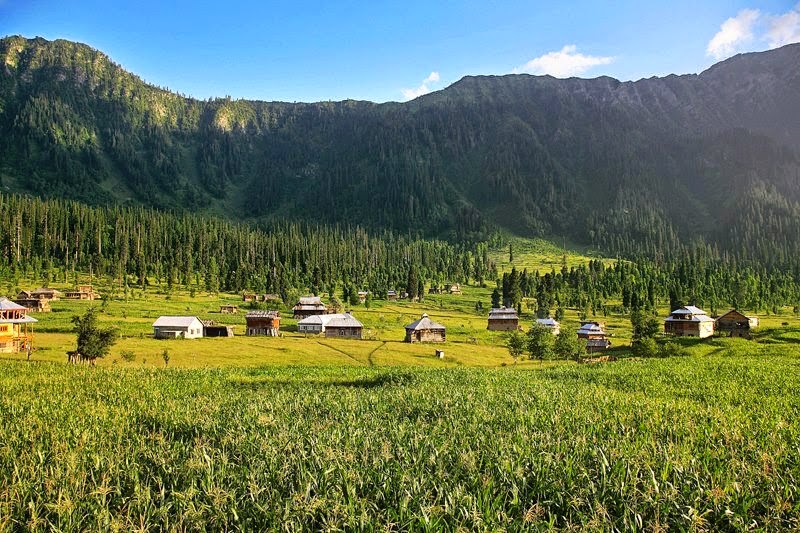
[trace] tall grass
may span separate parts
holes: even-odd
[[[598,367],[567,365],[542,370],[492,369],[281,368],[204,370],[81,368],[46,363],[2,362],[0,373],[0,529],[295,529],[517,529],[546,527],[600,529],[787,529],[800,527],[800,421],[799,359],[788,357],[710,356],[624,362]]]

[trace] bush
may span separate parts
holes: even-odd
[[[123,350],[121,353],[121,358],[126,362],[132,362],[134,361],[136,356],[135,355],[133,351],[129,350]]]
[[[658,357],[683,357],[689,355],[688,349],[675,342],[667,342],[659,347],[658,352]]]
[[[655,340],[652,338],[646,337],[648,338],[642,338],[633,342],[632,347],[632,351],[635,356],[645,358],[650,357],[654,357],[659,354],[659,348]]]

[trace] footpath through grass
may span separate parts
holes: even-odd
[[[0,361],[0,530],[197,529],[511,529],[569,527],[589,529],[795,529],[800,527],[800,391],[800,358],[719,354],[660,360],[629,360],[602,366],[565,364],[550,368],[443,369],[351,367],[289,367],[209,369],[89,368],[42,362]]]

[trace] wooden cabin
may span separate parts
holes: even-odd
[[[715,321],[703,310],[694,306],[686,306],[672,311],[669,317],[665,319],[664,326],[665,333],[677,336],[686,336],[704,338],[712,336],[715,330]]]
[[[492,308],[489,313],[488,319],[487,330],[494,331],[516,331],[519,327],[519,316],[514,308],[501,307],[499,308]]]
[[[278,302],[282,301],[280,294],[267,293],[263,295],[263,301],[266,302],[272,302],[270,301]]]
[[[604,351],[610,348],[612,344],[610,340],[606,339],[589,339],[586,343],[586,353],[594,353]]]
[[[392,301],[397,301],[398,299],[398,293],[394,290],[389,290],[387,293],[387,300]]]
[[[33,332],[31,325],[39,321],[31,317],[27,316],[27,308],[4,297],[0,299],[0,353],[8,353],[29,352],[32,348]]]
[[[366,291],[358,291],[358,294],[359,302],[363,304],[365,302],[368,295],[368,292]]]
[[[321,298],[317,296],[310,296],[306,297],[301,297],[297,303],[293,308],[293,316],[297,319],[302,319],[310,316],[327,314],[328,311],[326,306],[321,302]]]
[[[459,285],[457,284],[452,284],[448,287],[447,292],[452,295],[462,295],[462,292]]]
[[[101,297],[97,292],[95,292],[92,285],[78,285],[76,289],[67,291],[64,294],[64,298],[68,299],[87,300],[92,301]]]
[[[37,288],[37,289],[28,293],[30,298],[42,300],[57,300],[63,296],[61,292],[57,290],[50,288]]]
[[[736,310],[732,309],[716,319],[716,330],[722,332],[726,332],[732,337],[751,338],[751,329],[758,327],[759,323],[758,317],[754,316],[747,316]]]
[[[578,338],[588,340],[603,340],[607,339],[607,334],[601,325],[595,322],[585,322],[577,331]]]
[[[245,317],[246,323],[246,335],[251,336],[264,336],[277,337],[280,333],[280,312],[272,310],[255,310],[247,313]]]
[[[195,316],[161,316],[153,323],[154,337],[157,339],[174,339],[181,338],[188,339],[203,338],[204,327],[202,322]]]
[[[258,295],[254,293],[243,293],[242,296],[242,301],[246,303],[253,302],[257,302],[258,300]]]
[[[326,337],[332,337],[356,339],[361,339],[363,327],[362,323],[356,319],[349,313],[325,315],[324,333]]]
[[[427,314],[423,314],[419,320],[405,326],[406,335],[405,336],[405,342],[411,343],[420,342],[446,342],[446,327],[435,322],[430,319]]]
[[[30,296],[26,298],[22,296],[26,294],[30,295],[30,293],[26,293],[26,291],[22,291],[14,301],[18,304],[26,308],[30,312],[51,312],[50,299],[41,299],[30,297]]]
[[[234,327],[230,326],[217,324],[212,320],[202,320],[203,328],[203,333],[204,337],[234,337]]]
[[[220,305],[219,312],[223,314],[234,314],[238,313],[238,306],[230,304],[226,305]]]
[[[548,318],[536,319],[536,323],[540,325],[549,329],[553,335],[558,335],[560,332],[560,326],[559,322],[549,316]]]

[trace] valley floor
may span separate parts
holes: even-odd
[[[0,362],[0,530],[265,529],[516,529],[553,527],[591,529],[795,529],[800,527],[800,394],[796,377],[800,372],[800,357],[718,355],[627,361],[602,366],[566,364],[544,369],[457,369],[334,367],[279,367],[211,369],[92,368],[51,363]]]

